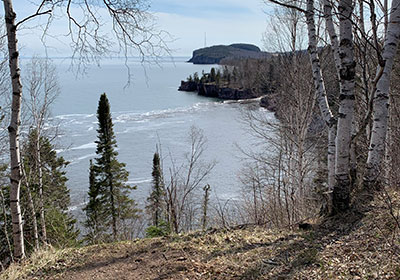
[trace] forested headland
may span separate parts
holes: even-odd
[[[106,93],[100,93],[96,114],[97,122],[96,154],[87,165],[87,202],[84,206],[85,221],[77,221],[69,210],[70,200],[65,169],[69,162],[57,154],[54,141],[58,131],[47,128],[51,118],[51,106],[59,93],[55,69],[50,60],[34,58],[21,67],[17,42],[19,27],[32,18],[55,14],[59,6],[55,1],[43,1],[31,15],[17,23],[11,0],[4,3],[6,36],[1,44],[4,59],[0,66],[0,86],[4,95],[1,112],[1,142],[2,164],[0,168],[0,259],[3,279],[123,279],[279,279],[398,279],[400,275],[400,184],[399,95],[400,59],[398,47],[400,36],[400,1],[357,1],[266,1],[276,9],[265,40],[278,48],[274,54],[238,58],[224,57],[223,65],[211,69],[210,73],[194,73],[181,83],[181,91],[197,91],[199,95],[227,100],[260,99],[259,103],[243,106],[240,121],[244,123],[260,148],[236,147],[245,163],[239,175],[243,193],[237,201],[224,200],[213,195],[213,186],[206,181],[217,162],[205,160],[207,141],[201,129],[193,126],[182,141],[187,151],[178,161],[157,141],[151,159],[151,189],[141,210],[133,194],[137,186],[128,183],[129,172],[119,158],[118,144],[115,136],[112,109]],[[131,1],[104,1],[104,5],[114,23],[114,34],[126,59],[128,50],[135,49],[143,58],[170,52],[162,33],[153,29],[154,25],[142,26],[148,18],[145,6],[137,6]],[[65,1],[65,16],[69,20],[71,45],[82,66],[113,52],[110,41],[97,30],[104,26],[94,4],[81,5],[85,21],[78,21],[71,13],[70,2]],[[138,39],[129,36],[137,30],[141,32]],[[172,163],[164,169],[167,153]],[[274,111],[276,119],[268,118],[268,111]],[[260,52],[252,47],[245,52]]]

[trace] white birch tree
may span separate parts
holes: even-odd
[[[354,7],[352,0],[340,0],[338,9],[339,13],[339,47],[340,67],[339,71],[340,85],[339,107],[336,140],[336,164],[335,168],[336,184],[333,193],[333,212],[340,212],[348,209],[350,202],[350,151],[352,131],[355,97],[354,91],[355,85],[355,68],[356,64],[354,58],[353,29],[353,25],[352,16]]]
[[[16,259],[22,259],[25,255],[25,249],[23,235],[23,228],[20,204],[21,166],[19,132],[20,134],[22,90],[17,34],[20,27],[27,24],[36,17],[47,16],[47,23],[44,29],[44,35],[46,34],[52,21],[58,17],[57,12],[61,11],[63,18],[68,18],[68,34],[72,48],[72,57],[84,64],[94,61],[98,62],[104,55],[117,51],[126,57],[134,51],[141,56],[144,62],[146,55],[158,57],[169,52],[165,44],[166,33],[155,30],[151,15],[147,11],[149,6],[145,0],[136,1],[132,0],[123,1],[99,0],[91,1],[87,0],[77,1],[68,0],[50,1],[44,0],[38,1],[36,11],[17,22],[12,0],[3,0],[9,55],[9,64],[12,83],[12,103],[10,124],[8,128],[9,133],[11,181],[10,199],[13,228],[13,234],[14,254]],[[108,38],[105,34],[109,25],[101,14],[104,10],[107,13],[112,23],[112,36]],[[112,49],[117,41],[118,50]]]
[[[391,75],[395,56],[398,48],[400,36],[400,0],[393,0],[391,6],[389,21],[387,25],[387,31],[385,34],[384,46],[382,55],[383,61],[383,65],[378,65],[377,70],[377,75],[381,75],[377,83],[373,99],[373,121],[366,169],[364,179],[365,187],[369,190],[377,183],[379,183],[382,171],[381,166],[385,153],[386,137],[388,128],[389,108],[389,94]]]
[[[332,212],[339,212],[349,209],[350,199],[350,149],[352,137],[352,129],[355,94],[354,96],[355,74],[355,67],[353,37],[353,25],[352,18],[354,6],[351,0],[340,0],[338,9],[339,25],[339,41],[334,28],[331,12],[333,6],[326,0],[324,3],[324,10],[326,13],[326,23],[332,46],[336,66],[340,84],[340,100],[335,142],[335,182],[332,195]],[[314,12],[315,8],[313,3],[307,2],[307,11],[301,7],[301,2],[281,2],[274,0],[270,0],[271,2],[301,11],[306,15],[308,24],[309,48],[312,63],[315,86],[315,90],[322,115],[330,128],[329,135],[329,155],[332,164],[333,156],[334,120],[329,113],[329,107],[323,96],[324,88],[321,88],[322,78],[319,73],[319,62],[316,51],[317,44],[315,34],[315,24],[313,25]],[[330,182],[333,186],[334,179],[331,173]]]
[[[319,106],[322,117],[328,129],[328,154],[327,158],[328,178],[328,190],[330,193],[333,189],[335,184],[335,153],[336,121],[330,108],[328,101],[327,94],[321,68],[319,56],[317,48],[317,37],[315,24],[314,1],[312,0],[307,0],[307,9],[306,13],[308,32],[308,49],[310,56],[315,89],[317,102]],[[336,55],[336,49],[334,46],[334,54]],[[335,62],[337,63],[336,57],[335,58]]]

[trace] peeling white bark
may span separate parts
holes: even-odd
[[[308,50],[310,57],[317,102],[318,102],[322,117],[328,129],[328,161],[327,165],[328,169],[328,185],[329,191],[332,191],[335,183],[335,150],[336,124],[328,102],[327,95],[323,78],[317,47],[317,43],[314,13],[314,0],[307,0],[307,10],[306,14],[308,31],[308,41],[309,43]]]
[[[392,3],[389,21],[387,27],[387,32],[385,38],[384,47],[382,56],[385,64],[384,65],[383,72],[377,84],[377,88],[374,96],[373,121],[367,164],[364,180],[366,187],[369,188],[374,184],[378,182],[381,174],[381,167],[385,152],[386,137],[388,128],[389,108],[389,96],[390,78],[395,57],[398,47],[400,36],[400,0],[393,0]],[[379,65],[376,72],[379,72]]]
[[[47,245],[47,234],[45,216],[44,202],[43,191],[43,179],[42,164],[40,150],[40,137],[41,125],[37,125],[36,138],[36,155],[37,169],[39,182],[38,180],[39,197],[40,217],[41,228],[42,234],[42,242]]]
[[[336,164],[335,168],[336,180],[336,184],[333,193],[333,212],[340,212],[348,210],[350,201],[350,178],[349,174],[350,168],[350,153],[351,137],[355,97],[354,93],[355,83],[355,67],[353,37],[352,29],[353,25],[352,20],[352,15],[354,7],[352,0],[340,0],[338,9],[339,11],[340,35],[339,47],[340,67],[339,72],[341,88],[337,130],[336,141]]]
[[[337,71],[339,74],[341,62],[340,64],[339,47],[339,43],[337,34],[335,30],[333,21],[332,12],[332,5],[330,1],[331,0],[323,0],[323,5],[325,22],[326,28],[328,32],[330,38],[332,50]]]
[[[9,133],[11,166],[11,175],[10,204],[13,229],[14,258],[21,259],[25,257],[25,251],[23,233],[23,226],[20,205],[20,191],[21,177],[20,146],[19,140],[20,114],[22,95],[22,87],[20,77],[19,58],[19,54],[17,46],[16,29],[15,19],[16,15],[13,9],[12,2],[11,0],[3,0],[8,43],[10,72],[12,81],[12,105],[11,120],[8,129]]]

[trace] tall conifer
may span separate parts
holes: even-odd
[[[151,216],[152,225],[157,227],[160,226],[163,217],[162,216],[164,208],[164,204],[163,200],[164,194],[164,189],[160,159],[158,152],[154,154],[153,160],[152,181],[152,190],[150,195],[148,199],[148,203],[147,207],[146,207]]]
[[[105,93],[101,95],[98,106],[97,115],[99,126],[97,130],[98,134],[97,147],[96,154],[98,155],[91,169],[91,186],[89,192],[89,203],[85,210],[89,220],[89,217],[101,219],[102,224],[106,227],[105,231],[111,231],[114,240],[119,239],[119,232],[124,221],[136,217],[137,211],[135,201],[129,198],[129,194],[131,190],[136,189],[127,184],[129,173],[125,168],[125,163],[120,163],[117,159],[118,154],[116,151],[117,146],[113,128],[109,102]],[[89,206],[94,207],[89,209]]]

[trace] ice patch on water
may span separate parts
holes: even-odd
[[[152,130],[156,129],[160,127],[170,127],[170,125],[177,124],[186,123],[183,121],[175,121],[171,122],[167,122],[151,123],[146,125],[138,126],[133,126],[125,128],[123,131],[117,132],[116,131],[116,135],[125,134],[133,132],[145,131]]]
[[[54,117],[54,118],[62,120],[72,119],[79,118],[90,118],[94,116],[94,114],[67,114],[63,115],[59,115]]]
[[[68,165],[73,165],[78,163],[79,161],[89,158],[94,157],[97,155],[94,153],[90,153],[92,154],[88,154],[74,159],[70,160],[71,163]]]
[[[94,142],[89,142],[91,143],[83,144],[83,145],[71,148],[71,150],[75,150],[88,149],[93,149],[97,147],[97,144]]]
[[[224,103],[218,102],[201,102],[193,105],[189,107],[180,107],[171,109],[157,110],[150,111],[142,113],[122,113],[114,118],[114,123],[124,123],[128,121],[132,122],[140,122],[147,121],[151,119],[164,118],[170,117],[178,114],[191,113],[199,111],[207,111],[210,107],[223,104]]]
[[[153,180],[150,178],[138,178],[136,179],[135,179],[127,181],[127,184],[135,185],[138,184],[150,182]]]

